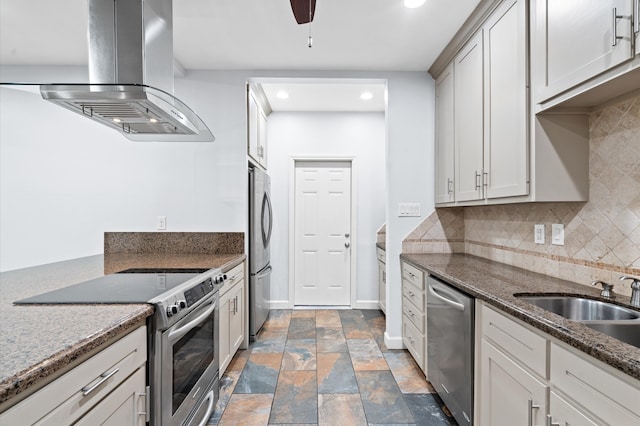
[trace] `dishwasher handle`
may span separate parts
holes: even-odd
[[[446,289],[440,287],[436,289],[431,285],[433,284],[428,284],[429,294],[447,305],[452,307],[460,311],[465,312],[465,306],[461,303],[456,300],[452,300],[442,296],[437,292],[439,292],[454,299],[456,299],[455,294],[446,290]]]

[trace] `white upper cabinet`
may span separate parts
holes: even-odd
[[[436,133],[435,156],[435,179],[436,183],[435,194],[435,203],[447,203],[455,201],[454,194],[454,86],[453,63],[450,63],[436,81]]]
[[[526,1],[507,0],[490,16],[484,26],[484,74],[485,100],[484,104],[485,128],[484,171],[483,182],[486,199],[528,195],[528,103],[526,17]]]
[[[435,202],[440,205],[465,205],[483,203],[503,202],[508,197],[525,196],[529,194],[529,117],[528,110],[529,94],[527,59],[528,55],[527,32],[527,0],[505,0],[498,5],[479,26],[472,37],[465,43],[439,75],[436,81],[436,179]]]
[[[536,92],[536,102],[543,102],[581,83],[633,58],[634,37],[632,19],[635,0],[535,0],[536,22],[534,31],[535,43],[538,47],[534,53],[535,66],[542,67],[537,71],[540,80]]]
[[[478,31],[474,37],[467,43],[454,59],[454,91],[455,113],[454,117],[455,163],[455,201],[477,200],[483,198],[482,186],[483,152],[483,36],[482,31]]]
[[[640,55],[640,0],[634,0],[634,23],[635,45],[635,53],[637,56]]]
[[[248,147],[248,154],[251,162],[262,167],[263,169],[267,169],[267,115],[265,112],[265,108],[261,105],[260,98],[252,86],[248,86],[247,107]]]

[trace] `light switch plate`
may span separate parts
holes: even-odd
[[[157,230],[166,230],[166,216],[157,216]]]
[[[564,225],[562,224],[552,224],[552,244],[555,245],[564,245]]]
[[[399,203],[399,217],[421,217],[420,211],[421,207],[420,203]]]
[[[534,242],[537,244],[545,244],[545,225],[543,224],[535,224],[534,227]]]

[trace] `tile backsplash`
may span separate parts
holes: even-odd
[[[615,283],[615,292],[630,295],[629,285],[620,283],[617,278],[623,274],[640,276],[640,95],[592,113],[590,117],[590,197],[587,203],[534,203],[437,209],[403,241],[403,252],[446,252],[467,253],[588,285],[596,278]],[[551,224],[563,224],[565,231],[565,246],[551,245]],[[534,224],[545,224],[545,244],[534,244]]]

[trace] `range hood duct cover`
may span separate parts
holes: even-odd
[[[88,27],[89,49],[89,84],[44,84],[39,87],[43,98],[122,132],[126,138],[136,141],[213,141],[214,137],[201,119],[189,107],[173,96],[174,72],[172,18],[172,0],[88,0],[89,14]]]

